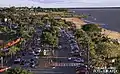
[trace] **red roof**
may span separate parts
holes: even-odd
[[[16,44],[19,42],[20,42],[21,38],[19,38],[17,39],[7,43],[4,47],[5,48],[7,48]]]

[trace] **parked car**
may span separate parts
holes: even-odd
[[[35,60],[36,59],[40,58],[38,56],[34,56]]]
[[[41,51],[41,49],[39,48],[34,52],[36,52],[40,53]]]
[[[60,49],[63,47],[60,45],[57,47]]]
[[[68,58],[68,60],[72,60],[72,58]]]
[[[20,65],[24,65],[24,64],[26,60],[21,60]]]
[[[25,61],[24,66],[25,67],[29,67],[30,63],[29,61]]]
[[[21,59],[22,58],[18,58],[14,60],[14,64],[16,64],[20,63]]]
[[[79,53],[79,51],[80,50],[76,49],[71,50],[75,53]]]
[[[80,58],[76,58],[75,57],[74,62],[78,62],[78,63],[82,62],[83,64],[84,60],[85,59]]]
[[[79,65],[81,66],[77,66],[76,69],[76,74],[87,74],[87,69],[86,65]]]
[[[75,52],[71,54],[73,55],[72,56],[76,57],[80,57],[80,53],[79,52]]]
[[[39,38],[36,40],[40,41],[42,39]]]
[[[35,68],[36,65],[33,61],[31,64],[30,62],[30,67],[33,68]]]
[[[33,51],[29,51],[30,56],[31,55],[36,53]]]

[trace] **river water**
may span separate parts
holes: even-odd
[[[108,29],[111,30],[117,31],[120,32],[120,9],[70,9],[70,11],[75,11],[75,14],[82,14],[89,15],[87,19],[85,19],[93,22],[106,24],[107,25],[103,25],[103,27]]]

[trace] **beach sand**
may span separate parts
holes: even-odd
[[[109,38],[116,39],[120,39],[120,33],[115,31],[113,31],[102,28],[102,32],[101,33],[109,37]],[[61,18],[67,21],[69,21],[73,22],[76,26],[77,28],[81,28],[81,26],[86,24],[88,23],[86,23],[82,20],[78,18]]]
[[[115,31],[108,30],[103,28],[102,30],[102,34],[103,34],[109,37],[110,38],[115,39],[119,39],[120,41],[120,33]]]
[[[88,23],[86,23],[82,20],[81,20],[78,18],[61,18],[67,21],[73,22],[76,26],[76,28],[81,28],[82,25],[86,24]]]

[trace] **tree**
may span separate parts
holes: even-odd
[[[101,28],[99,27],[97,26],[99,25],[93,24],[85,24],[87,25],[83,25],[82,28],[84,31],[89,32],[97,32],[97,33],[101,32]]]
[[[98,56],[100,56],[106,58],[119,57],[120,55],[119,56],[120,51],[118,45],[111,43],[105,42],[101,42],[97,44],[95,49]]]
[[[73,24],[73,23],[69,21],[65,21],[65,25],[66,24],[71,27]]]
[[[74,34],[77,39],[85,36],[84,33],[85,32],[81,29],[76,29],[74,32]]]
[[[7,52],[7,55],[11,55],[12,58],[12,55],[16,54],[19,50],[20,52],[20,48],[19,48],[16,46],[12,46],[9,50],[9,52]]]
[[[10,7],[8,10],[8,11],[13,12],[17,11],[15,10],[17,9],[13,6],[14,7]]]
[[[3,74],[32,74],[32,73],[26,70],[19,68],[15,68],[13,69],[9,69]]]
[[[42,36],[41,34],[42,42],[43,43],[48,44],[53,46],[54,47],[57,45],[58,41],[57,37],[55,35],[51,35],[53,34],[49,32],[43,32]]]

